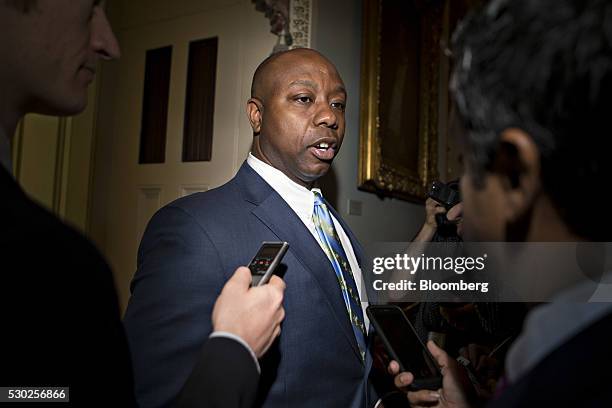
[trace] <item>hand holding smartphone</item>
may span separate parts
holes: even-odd
[[[263,242],[259,250],[247,267],[251,270],[252,278],[252,286],[260,286],[268,283],[274,271],[279,264],[289,247],[288,242]]]
[[[399,307],[390,305],[370,305],[366,311],[370,320],[391,358],[398,362],[401,371],[409,371],[414,375],[414,379],[410,386],[410,390],[419,390],[423,389],[436,390],[442,387],[442,374],[435,360],[418,336],[413,326]]]

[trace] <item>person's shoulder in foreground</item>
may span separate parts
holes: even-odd
[[[69,387],[66,395],[72,403],[83,405],[96,401],[101,404],[135,406],[128,347],[120,320],[119,309],[111,272],[102,257],[89,241],[28,198],[12,177],[6,149],[0,148],[2,156],[0,172],[0,212],[2,231],[0,238],[0,261],[3,274],[2,297],[2,320],[6,325],[3,340],[1,385],[40,387]],[[118,57],[119,49],[101,5],[93,1],[73,2],[68,0],[0,1],[0,25],[3,31],[0,41],[0,52],[5,60],[0,66],[0,85],[3,103],[0,107],[0,146],[5,147],[14,134],[17,123],[28,112],[67,116],[81,112],[87,103],[87,90],[99,59],[112,59]]]
[[[64,225],[54,216],[27,198],[10,176],[0,169],[0,188],[3,198],[0,208],[2,229],[0,240],[0,255],[3,273],[2,296],[2,320],[10,329],[3,342],[1,383],[16,386],[39,386],[56,385],[70,388],[70,401],[84,403],[97,394],[102,383],[111,388],[99,401],[122,401],[127,405],[134,403],[130,358],[123,328],[111,271],[102,257],[90,242],[74,230]]]

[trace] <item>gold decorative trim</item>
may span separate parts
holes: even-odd
[[[364,21],[360,112],[361,110],[360,137],[359,188],[384,196],[389,196],[411,201],[422,201],[431,182],[438,177],[437,162],[439,69],[441,52],[440,39],[443,26],[443,2],[432,0],[428,2],[420,9],[421,47],[419,58],[420,64],[419,105],[418,138],[418,160],[416,173],[407,168],[385,162],[382,153],[382,146],[385,141],[380,129],[381,118],[379,113],[381,82],[386,80],[380,76],[381,56],[381,47],[382,7],[385,0],[364,0]]]

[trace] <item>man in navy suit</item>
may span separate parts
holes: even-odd
[[[367,384],[367,374],[371,361],[363,345],[368,323],[364,317],[365,295],[360,292],[362,251],[354,235],[336,212],[323,200],[314,183],[328,171],[342,143],[345,127],[346,91],[342,80],[331,62],[314,50],[296,49],[271,56],[260,65],[254,75],[251,96],[247,103],[247,112],[254,134],[252,151],[233,179],[219,188],[180,199],[161,209],[149,223],[139,249],[138,268],[131,285],[132,293],[124,322],[133,355],[137,399],[143,408],[169,406],[192,372],[199,350],[211,331],[211,310],[215,299],[232,270],[249,262],[263,241],[287,241],[291,246],[280,267],[287,287],[284,304],[286,316],[279,339],[260,362],[261,375],[257,405],[268,407],[362,407],[371,406]],[[334,237],[335,252],[330,252],[324,233],[315,224],[315,203],[325,209],[329,222],[324,229]],[[341,260],[333,257],[342,252]]]

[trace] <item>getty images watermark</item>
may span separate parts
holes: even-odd
[[[487,254],[477,257],[426,256],[422,254],[418,256],[412,256],[405,253],[393,256],[373,258],[372,267],[373,274],[380,275],[384,273],[396,275],[397,280],[387,281],[380,279],[373,280],[373,288],[377,291],[477,291],[483,293],[488,293],[489,282],[468,282],[464,280],[440,282],[430,279],[421,279],[417,280],[400,278],[408,274],[413,276],[419,272],[435,271],[452,272],[458,275],[471,272],[484,270]]]
[[[374,243],[365,246],[367,258],[362,264],[363,289],[371,302],[409,302],[426,301],[449,302],[541,302],[556,301],[555,296],[565,290],[580,288],[578,298],[574,297],[574,301],[587,302],[599,301],[612,302],[612,243],[602,242],[494,243],[447,242],[443,243]]]

